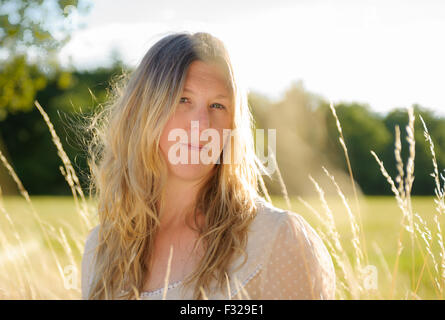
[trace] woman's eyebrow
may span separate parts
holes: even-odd
[[[223,94],[219,94],[217,95],[213,98],[218,98],[229,99],[229,97]],[[188,88],[186,88],[185,87],[184,92],[189,92],[193,94],[194,92],[194,91]]]

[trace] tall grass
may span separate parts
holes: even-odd
[[[63,164],[59,168],[71,189],[77,210],[80,230],[76,231],[68,225],[68,237],[63,228],[55,229],[53,225],[47,223],[42,220],[21,181],[5,157],[0,150],[0,159],[15,182],[21,195],[28,205],[31,216],[37,223],[43,236],[43,243],[34,238],[26,239],[24,235],[29,234],[35,237],[38,233],[28,230],[19,235],[15,222],[4,206],[2,194],[0,192],[0,210],[8,222],[10,230],[2,222],[1,239],[3,261],[0,266],[1,273],[0,282],[2,287],[3,298],[40,299],[51,298],[77,298],[80,294],[80,267],[79,258],[75,259],[73,251],[77,249],[78,257],[82,254],[84,245],[83,243],[88,231],[93,227],[93,215],[84,195],[75,171],[48,116],[36,100],[35,105],[41,114],[50,131],[52,138]],[[32,256],[29,251],[29,246],[24,243],[33,243],[39,250],[33,250]],[[20,249],[21,254],[11,257],[10,253],[15,251],[15,247]],[[64,249],[56,252],[54,243]],[[11,277],[11,270],[15,270],[14,277]]]
[[[319,197],[316,201],[297,197],[298,203],[290,199],[275,157],[276,174],[282,190],[282,199],[289,210],[297,211],[298,205],[306,209],[314,220],[313,225],[324,242],[332,257],[336,271],[337,278],[336,299],[442,299],[445,281],[445,253],[442,230],[445,212],[444,175],[439,171],[433,141],[422,118],[424,136],[429,143],[433,170],[432,177],[435,185],[434,212],[431,220],[426,212],[415,212],[412,201],[411,192],[414,180],[414,165],[415,155],[414,124],[415,116],[412,108],[408,109],[409,120],[406,127],[409,155],[405,165],[401,158],[402,145],[399,127],[395,126],[395,138],[394,153],[398,176],[393,178],[388,173],[383,163],[374,151],[369,150],[376,161],[375,171],[379,170],[390,186],[399,211],[400,224],[395,239],[395,250],[380,247],[375,240],[370,242],[364,234],[369,234],[362,217],[363,207],[357,193],[353,172],[353,165],[350,160],[340,121],[331,102],[330,108],[338,129],[340,144],[344,152],[353,192],[353,203],[343,191],[333,175],[324,166],[322,169],[336,190],[339,206],[332,206],[332,199],[326,196],[322,186],[310,175],[309,179]],[[36,100],[35,105],[47,125],[62,163],[60,170],[71,189],[76,221],[55,221],[51,218],[44,219],[45,213],[39,212],[10,164],[0,151],[0,160],[12,177],[27,207],[21,213],[9,212],[6,204],[12,200],[2,196],[0,187],[0,299],[80,299],[80,264],[87,232],[97,223],[97,212],[93,202],[84,195],[75,171],[48,116]],[[341,212],[346,212],[348,235],[338,221]],[[249,299],[249,295],[240,284],[235,283],[241,298]],[[280,202],[279,198],[269,196],[263,181],[259,181],[267,199]],[[165,286],[168,287],[169,267],[165,279]],[[229,296],[231,291],[227,280]],[[172,254],[170,250],[169,265]]]

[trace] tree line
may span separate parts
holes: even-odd
[[[86,71],[61,68],[57,56],[58,51],[70,38],[71,33],[79,26],[73,23],[76,14],[86,14],[91,7],[90,1],[66,0],[40,0],[36,1],[14,0],[1,0],[0,25],[0,150],[10,162],[26,188],[32,194],[69,194],[70,190],[59,170],[61,163],[47,127],[33,102],[37,99],[49,116],[85,188],[87,184],[88,171],[85,148],[81,141],[89,137],[82,137],[75,124],[83,118],[79,114],[91,112],[107,99],[107,91],[110,79],[128,69],[112,51],[113,64],[109,67]],[[280,171],[264,181],[271,193],[280,193],[283,189],[280,183],[280,177],[284,180],[288,193],[300,195],[311,192],[309,175],[322,183],[327,192],[329,183],[322,168],[326,167],[344,189],[350,188],[344,154],[338,141],[337,127],[326,98],[307,91],[301,81],[291,85],[279,101],[273,101],[257,92],[249,92],[249,105],[254,116],[256,128],[277,129],[275,157]],[[406,110],[394,109],[385,115],[376,113],[364,102],[342,102],[335,106],[343,131],[355,179],[365,194],[389,194],[390,190],[369,150],[375,151],[383,161],[390,174],[395,177],[396,171],[394,156],[394,131],[397,124],[401,129],[403,145],[402,159],[407,159],[406,133],[403,129],[408,122]],[[428,127],[436,148],[437,161],[440,169],[445,167],[445,118],[436,116],[432,111],[415,104],[416,119],[415,130],[416,151],[413,194],[433,194],[434,188],[430,174],[432,170],[431,156],[418,118],[421,114]],[[0,183],[2,194],[15,193],[17,188],[4,167],[0,165]]]
[[[292,84],[279,101],[273,101],[257,92],[249,92],[249,106],[253,114],[256,128],[265,129],[267,142],[267,129],[276,129],[276,160],[289,194],[296,195],[308,193],[309,175],[322,179],[323,175],[321,168],[325,167],[335,174],[341,184],[348,188],[347,169],[344,153],[339,143],[336,123],[326,99],[306,90],[301,81]],[[391,194],[390,189],[370,152],[372,150],[377,153],[391,175],[395,176],[394,144],[395,126],[400,126],[402,142],[402,158],[406,160],[408,155],[405,127],[409,120],[405,109],[394,109],[385,114],[374,113],[369,105],[356,102],[345,102],[334,105],[341,124],[355,180],[366,195]],[[47,85],[36,94],[36,98],[48,114],[86,190],[88,173],[87,156],[83,142],[87,137],[82,137],[82,132],[77,131],[76,121],[81,121],[80,113],[91,112],[107,99],[110,78],[120,75],[126,67],[117,60],[112,66],[88,71],[61,71],[50,79],[46,79]],[[20,111],[11,112],[0,121],[0,139],[3,145],[3,151],[19,176],[28,192],[36,194],[68,195],[70,190],[59,169],[61,163],[47,127],[37,109],[31,107]],[[445,167],[445,119],[434,114],[431,110],[415,105],[415,131],[416,151],[413,194],[422,195],[434,194],[434,184],[430,174],[433,170],[429,146],[424,137],[419,115],[424,119],[435,145],[439,169]],[[15,193],[15,188],[2,167],[1,179],[3,193]],[[281,187],[275,174],[265,180],[270,193],[281,193]]]

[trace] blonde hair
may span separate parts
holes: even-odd
[[[93,277],[88,299],[135,299],[142,290],[145,278],[150,269],[155,236],[160,224],[159,216],[162,206],[162,192],[167,176],[167,166],[160,152],[159,143],[162,130],[178,104],[189,65],[195,60],[216,62],[224,68],[233,95],[234,109],[232,126],[238,133],[233,146],[240,155],[240,163],[218,163],[214,165],[213,173],[199,191],[193,212],[196,221],[197,208],[205,215],[204,224],[198,228],[200,241],[204,244],[205,252],[195,271],[186,278],[183,284],[189,286],[196,280],[193,299],[203,299],[201,288],[207,293],[214,278],[222,291],[230,264],[239,254],[243,254],[246,261],[244,249],[247,242],[247,229],[256,213],[256,199],[259,195],[258,182],[262,181],[261,172],[264,168],[255,153],[253,135],[253,120],[247,100],[247,94],[238,85],[226,48],[220,40],[207,33],[183,33],[168,34],[150,48],[137,68],[129,77],[125,76],[115,82],[111,98],[104,108],[92,117],[87,129],[93,133],[88,149],[91,174],[90,193],[96,191],[100,226]]]

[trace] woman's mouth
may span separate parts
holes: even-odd
[[[183,145],[187,145],[190,150],[196,150],[201,151],[202,149],[206,149],[206,146],[204,145],[195,145],[188,143],[190,144],[185,144]]]

